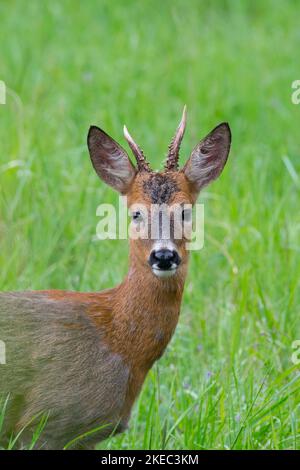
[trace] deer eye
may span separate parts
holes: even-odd
[[[140,211],[136,211],[132,213],[132,219],[136,222],[141,221],[142,219],[142,215]]]
[[[182,212],[182,221],[190,222],[192,217],[192,213],[191,209],[183,209]]]

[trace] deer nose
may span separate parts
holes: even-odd
[[[149,264],[153,267],[155,267],[161,270],[168,270],[173,268],[177,268],[181,261],[177,251],[173,251],[168,249],[162,249],[158,250],[153,250],[150,255]]]

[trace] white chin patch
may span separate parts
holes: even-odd
[[[167,270],[163,270],[153,267],[152,266],[152,270],[155,275],[160,278],[167,278],[173,276],[176,272],[176,268],[174,268]]]

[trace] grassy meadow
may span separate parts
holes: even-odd
[[[0,77],[7,85],[6,105],[0,105],[0,290],[57,289],[96,291],[118,284],[125,275],[127,267],[127,242],[118,240],[95,241],[96,207],[103,202],[118,204],[118,195],[100,182],[91,166],[86,145],[86,134],[91,123],[100,126],[127,148],[121,131],[125,122],[156,170],[160,168],[185,103],[188,108],[188,125],[181,153],[182,164],[198,140],[223,120],[230,123],[233,139],[229,160],[221,178],[204,190],[199,200],[205,204],[205,245],[201,251],[192,253],[179,325],[166,353],[150,372],[134,411],[128,432],[99,444],[104,449],[300,449],[300,366],[292,362],[292,342],[300,338],[300,238],[300,107],[291,102],[291,83],[299,78],[299,1],[221,1],[207,2],[198,0],[90,1],[67,0],[37,1],[13,0],[0,3]]]

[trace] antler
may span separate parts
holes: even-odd
[[[178,169],[178,165],[179,153],[181,142],[184,135],[186,124],[186,104],[183,109],[182,117],[179,125],[169,147],[169,150],[165,165],[165,169],[168,170],[176,170]]]
[[[144,155],[142,150],[135,142],[129,133],[125,125],[124,126],[124,135],[136,159],[138,167],[138,170],[141,171],[151,172],[151,169]]]

